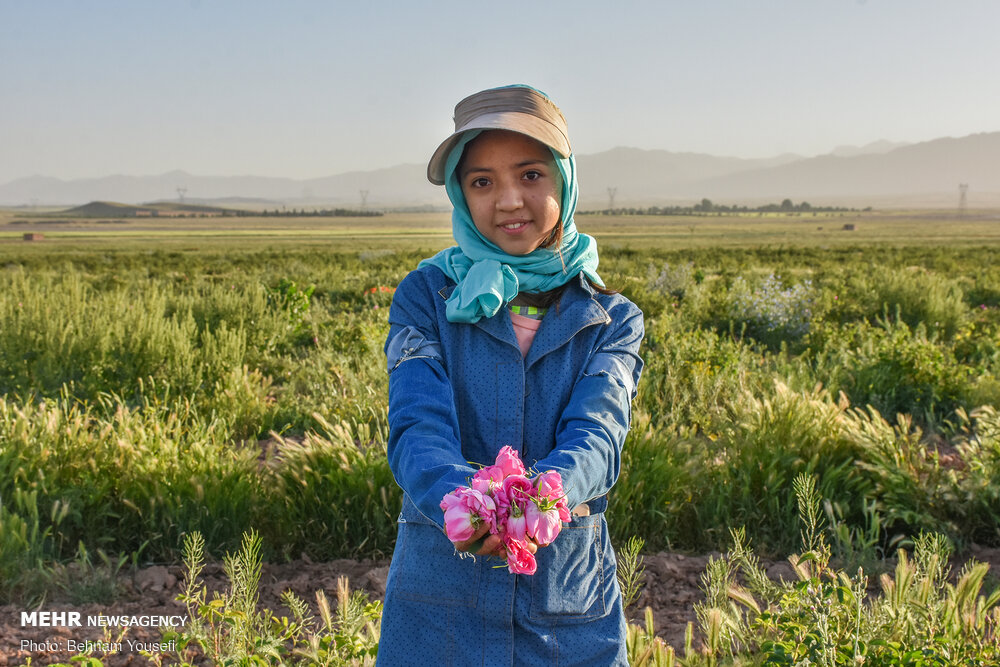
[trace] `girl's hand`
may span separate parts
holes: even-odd
[[[501,540],[497,535],[489,534],[489,526],[484,523],[471,538],[463,542],[454,543],[457,550],[473,553],[476,555],[501,555],[503,552],[503,546]]]
[[[480,528],[470,539],[463,542],[455,543],[455,547],[459,550],[473,553],[476,555],[489,556],[487,555],[501,556],[505,556],[505,549],[500,537],[493,534],[489,534],[489,526],[484,523]],[[531,538],[525,540],[527,545],[527,549],[533,554],[537,552],[538,546]]]

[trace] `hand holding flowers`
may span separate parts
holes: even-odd
[[[533,476],[526,470],[517,453],[508,445],[499,451],[495,464],[481,469],[474,474],[468,487],[460,487],[445,495],[440,505],[445,514],[445,532],[458,549],[505,556],[510,573],[533,574],[537,566],[534,555],[538,546],[546,546],[556,539],[563,523],[572,520],[558,472],[550,471]]]

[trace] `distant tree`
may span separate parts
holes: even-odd
[[[710,212],[714,209],[714,205],[712,201],[707,198],[703,198],[700,203],[697,204],[692,208],[696,211],[706,212]]]

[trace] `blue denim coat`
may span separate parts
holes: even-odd
[[[545,316],[528,353],[522,358],[507,310],[473,324],[448,322],[444,304],[455,285],[436,267],[423,267],[409,274],[396,289],[390,313],[390,330],[385,347],[389,371],[389,464],[404,495],[396,545],[388,577],[378,665],[498,665],[625,665],[625,624],[614,558],[604,517],[606,495],[619,476],[621,455],[642,363],[637,351],[644,333],[641,311],[623,296],[597,294],[583,279],[574,279]],[[491,464],[504,444],[518,449],[527,467],[560,472],[570,508],[587,504],[590,516],[574,516],[551,546],[538,549],[536,575],[511,575],[499,558],[460,556],[443,532],[442,496],[468,481],[478,465]]]

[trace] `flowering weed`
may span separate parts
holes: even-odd
[[[759,341],[776,348],[780,342],[799,339],[809,332],[812,320],[815,295],[811,281],[807,280],[788,287],[784,286],[779,275],[769,274],[758,287],[752,287],[743,277],[736,277],[729,291],[729,315],[737,326],[745,326],[747,334]]]

